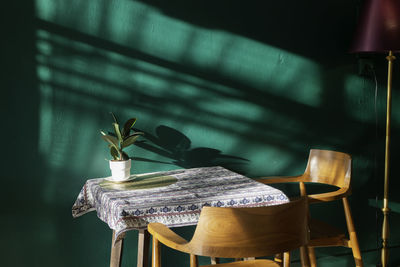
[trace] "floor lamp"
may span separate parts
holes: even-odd
[[[389,232],[388,215],[390,211],[388,206],[389,192],[390,137],[391,111],[391,94],[392,74],[393,62],[395,59],[394,52],[400,52],[400,0],[366,0],[364,8],[361,13],[360,18],[351,52],[360,53],[387,53],[388,69],[387,92],[386,127],[385,158],[384,189],[383,205],[382,209],[383,215],[381,260],[383,267],[386,267],[388,263],[388,244]]]

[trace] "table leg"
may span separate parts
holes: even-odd
[[[121,267],[122,253],[124,237],[121,238],[115,242],[115,232],[113,229],[112,237],[111,250],[110,263],[110,267]]]
[[[141,230],[138,230],[138,246],[137,263],[137,267],[148,267],[149,249],[150,234],[149,233],[146,228]]]

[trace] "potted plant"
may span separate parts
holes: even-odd
[[[113,159],[109,161],[112,176],[110,180],[118,182],[125,181],[130,178],[131,160],[127,154],[122,150],[127,147],[134,144],[139,137],[139,136],[144,134],[141,132],[135,132],[133,127],[137,119],[135,118],[128,119],[125,123],[122,129],[121,129],[116,117],[112,112],[111,114],[114,120],[113,124],[114,134],[107,134],[100,130],[102,139],[106,141],[110,149],[110,153]]]

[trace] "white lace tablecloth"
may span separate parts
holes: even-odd
[[[204,168],[185,169],[137,175],[137,179],[121,184],[113,184],[102,178],[87,180],[72,208],[72,217],[78,217],[90,211],[96,210],[98,217],[109,225],[115,232],[117,237],[128,230],[137,229],[145,229],[149,222],[159,222],[171,227],[191,225],[197,224],[202,206],[233,207],[249,207],[274,205],[289,202],[287,196],[279,190],[246,177],[221,167],[202,167]]]

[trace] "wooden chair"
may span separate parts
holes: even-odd
[[[276,177],[264,177],[256,180],[266,184],[295,182],[299,182],[300,192],[301,196],[307,196],[309,204],[338,200],[342,200],[344,208],[345,219],[347,225],[348,237],[341,231],[323,222],[310,218],[310,241],[307,247],[302,247],[300,250],[303,264],[308,264],[308,260],[312,267],[316,267],[316,261],[314,247],[342,246],[351,248],[356,265],[362,267],[363,263],[350,208],[347,196],[351,194],[350,186],[351,176],[351,156],[345,153],[326,150],[311,149],[306,169],[304,174],[298,176]],[[336,191],[324,193],[307,195],[305,183],[317,183],[335,186],[338,188]]]
[[[242,208],[203,207],[194,235],[189,242],[178,235],[161,223],[152,223],[148,225],[148,230],[153,237],[152,260],[152,267],[161,267],[160,248],[160,243],[176,250],[190,254],[190,267],[198,267],[197,256],[202,256],[224,258],[243,258],[258,257],[285,252],[285,266],[289,266],[290,255],[288,251],[304,246],[309,241],[307,221],[308,206],[306,198],[301,199],[280,205],[264,207]],[[206,266],[231,267],[275,267],[281,265],[271,260],[263,259],[254,259],[250,260]]]

